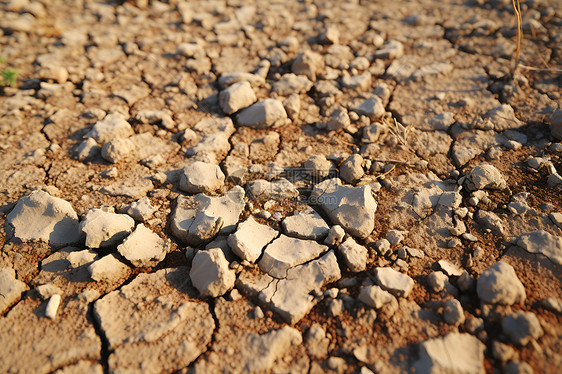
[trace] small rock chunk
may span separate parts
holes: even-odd
[[[511,305],[517,303],[523,303],[526,297],[525,288],[517,276],[512,266],[503,261],[499,261],[481,274],[477,281],[477,293],[481,300],[486,303],[493,304]]]
[[[342,256],[346,265],[350,271],[355,272],[360,272],[366,270],[366,264],[368,256],[368,250],[363,246],[357,243],[353,238],[350,237],[338,247],[338,251]]]
[[[482,164],[475,167],[467,176],[465,183],[468,189],[469,190],[494,189],[501,190],[507,188],[507,183],[498,169],[492,165],[488,164]]]
[[[401,57],[404,53],[404,47],[402,43],[396,40],[389,40],[378,49],[373,55],[374,58],[379,59],[395,59]]]
[[[364,160],[360,155],[355,154],[348,157],[340,166],[340,175],[343,180],[349,183],[352,183],[357,180],[363,177],[364,173],[363,164]]]
[[[332,131],[341,129],[345,128],[349,126],[351,122],[348,112],[342,108],[338,108],[332,113],[329,121],[327,122],[326,127],[328,131]]]
[[[136,222],[130,216],[123,214],[110,213],[100,209],[90,209],[86,214],[83,220],[80,224],[80,231],[86,235],[86,246],[90,248],[95,248],[111,246],[118,243],[130,234]]]
[[[479,210],[475,216],[475,220],[486,228],[491,230],[495,233],[499,235],[503,235],[504,227],[501,218],[497,215],[495,213],[482,210]]]
[[[287,276],[287,271],[291,268],[304,263],[317,257],[322,253],[327,251],[328,247],[317,243],[314,241],[292,238],[281,234],[279,238],[275,239],[272,243],[267,246],[259,263],[260,269],[275,278],[283,278]]]
[[[151,230],[140,223],[136,228],[117,248],[118,252],[136,267],[149,267],[154,266],[163,260],[166,254],[166,246],[164,240]]]
[[[286,235],[296,237],[302,239],[320,240],[326,236],[330,229],[328,225],[320,215],[312,209],[308,208],[302,212],[286,218],[282,221],[282,226]]]
[[[475,337],[467,333],[460,333],[452,332],[445,336],[429,340],[420,344],[420,357],[414,366],[416,373],[484,373],[484,355],[485,345]]]
[[[237,116],[238,125],[253,128],[262,129],[276,127],[286,124],[288,120],[287,115],[282,103],[275,99],[266,99],[256,103],[240,112]]]
[[[229,268],[229,264],[220,248],[210,248],[212,249],[197,252],[192,262],[192,267],[190,273],[190,277],[194,286],[199,290],[200,294],[204,297],[218,297],[223,295],[233,288],[236,278],[235,272]]]
[[[381,118],[385,113],[385,109],[382,100],[378,96],[374,95],[367,99],[361,104],[353,110],[360,115],[364,115],[368,117],[372,120],[376,120]]]
[[[339,245],[342,241],[345,236],[345,231],[341,226],[337,225],[330,227],[330,229],[328,235],[325,240],[324,243],[328,245],[335,246]]]
[[[88,270],[93,281],[102,281],[113,282],[118,280],[124,277],[127,273],[128,267],[116,258],[115,254],[110,254],[105,256],[100,259],[95,261],[89,265]]]
[[[448,278],[447,275],[440,271],[434,271],[427,275],[427,276],[426,280],[429,287],[433,292],[439,292],[445,289],[446,283],[448,282]]]
[[[461,268],[447,260],[439,260],[438,263],[439,267],[443,270],[443,272],[449,276],[461,276],[463,272]]]
[[[414,285],[414,280],[407,275],[399,272],[389,267],[379,267],[374,270],[374,275],[377,282],[382,288],[397,297],[407,297],[412,290]]]
[[[189,245],[197,245],[216,236],[219,232],[224,234],[232,232],[238,222],[239,217],[245,205],[244,198],[244,191],[240,186],[235,186],[224,195],[211,197],[201,194],[191,197],[178,196],[177,205],[172,214],[171,229],[174,236]]]
[[[322,56],[317,53],[308,50],[300,53],[299,54],[294,61],[292,65],[292,69],[293,73],[297,74],[301,74],[307,76],[312,82],[316,81],[316,77],[317,73],[321,71],[324,66],[324,62]]]
[[[288,73],[283,75],[280,79],[273,84],[272,90],[278,94],[282,96],[288,96],[295,93],[303,93],[308,91],[312,88],[313,84],[305,75],[297,75],[292,73]]]
[[[162,110],[141,110],[135,115],[135,119],[145,124],[148,123],[150,124],[159,123],[166,129],[172,129],[175,127],[175,123],[171,116],[169,112]]]
[[[199,161],[194,161],[184,168],[181,177],[179,187],[181,190],[189,193],[209,193],[218,189],[224,185],[225,176],[218,165],[216,165]]]
[[[253,263],[261,256],[263,248],[275,238],[279,233],[271,227],[259,224],[252,216],[245,221],[239,224],[236,232],[232,234],[228,237],[228,244],[231,248],[233,252],[243,260]]]
[[[0,313],[2,313],[21,298],[21,294],[28,289],[27,285],[23,282],[16,279],[15,271],[13,269],[5,267],[0,267],[0,295],[3,295],[0,298]]]
[[[61,300],[61,295],[57,294],[50,297],[48,302],[47,303],[45,311],[45,315],[46,317],[51,319],[55,319]]]
[[[551,116],[550,121],[551,122],[550,126],[553,137],[559,140],[562,140],[562,109],[558,107]]]
[[[404,241],[404,232],[399,230],[389,230],[386,235],[386,240],[393,246],[398,245],[403,239]]]
[[[559,313],[557,314],[562,314],[562,300],[559,299],[554,297],[549,297],[549,298],[542,300],[541,301],[541,305],[545,308],[552,311]]]
[[[443,317],[446,323],[452,325],[457,326],[463,323],[465,319],[463,309],[460,302],[456,299],[447,300],[444,304],[444,308]]]
[[[374,228],[375,213],[377,208],[377,204],[371,193],[371,188],[366,185],[356,187],[346,186],[342,186],[339,179],[330,179],[322,182],[316,185],[311,195],[311,199],[315,199],[321,207],[335,224],[339,224],[350,234],[361,238],[365,238],[371,233]]]
[[[92,138],[86,138],[81,144],[77,146],[75,153],[77,160],[82,161],[93,158],[100,153],[101,149],[97,142]]]
[[[137,221],[143,222],[149,219],[154,213],[157,209],[151,205],[151,203],[148,197],[145,197],[131,203],[124,208],[123,213],[127,214],[132,217]]]
[[[273,368],[276,361],[284,356],[291,347],[296,346],[302,343],[302,334],[296,329],[285,325],[283,328],[258,336],[252,333],[247,336],[242,342],[244,348],[237,359],[240,362],[241,372],[269,372]]]
[[[503,318],[502,325],[503,332],[508,336],[513,343],[525,346],[532,340],[540,338],[544,333],[544,332],[536,315],[530,312],[519,311],[519,312],[511,314]]]
[[[380,287],[376,285],[371,286],[367,286],[362,288],[359,294],[359,300],[369,306],[376,309],[380,309],[384,306],[388,304],[392,303],[395,298],[392,294],[384,290]]]
[[[312,155],[309,159],[304,162],[303,165],[307,174],[314,178],[323,178],[327,177],[332,169],[332,162],[327,159],[324,155]]]
[[[562,238],[555,236],[544,230],[539,230],[530,233],[521,235],[517,240],[517,245],[522,248],[531,253],[539,253],[545,256],[555,263],[562,265]]]
[[[247,184],[246,189],[248,197],[253,200],[266,200],[273,199],[278,200],[290,198],[298,196],[299,192],[293,184],[286,179],[282,178],[271,182],[263,179],[253,180]]]
[[[124,118],[121,114],[114,113],[108,115],[102,120],[97,122],[90,131],[84,136],[93,138],[98,144],[104,144],[116,138],[127,138],[135,133],[129,123]]]
[[[322,357],[328,354],[328,347],[330,340],[326,336],[326,332],[319,323],[315,323],[307,330],[305,342],[308,354],[314,357]]]
[[[30,194],[19,199],[15,207],[7,216],[7,222],[13,230],[13,238],[19,241],[43,241],[51,244],[56,247],[60,247],[78,242],[81,238],[79,227],[78,217],[76,213],[69,202],[52,196],[44,191],[35,191]]]
[[[224,113],[231,114],[236,112],[253,104],[257,99],[255,94],[249,82],[245,81],[235,83],[219,93],[219,103]]]
[[[116,163],[122,160],[133,157],[136,151],[136,147],[134,143],[129,139],[115,138],[104,144],[101,150],[101,156],[107,161],[111,163]]]
[[[341,278],[341,272],[338,265],[336,256],[332,250],[320,257],[320,258],[298,266],[288,269],[285,279],[273,279],[267,275],[262,275],[257,281],[251,277],[241,277],[239,285],[247,291],[257,293],[260,302],[267,304],[277,313],[290,324],[294,324],[304,317],[312,308],[317,303],[318,299],[311,295],[312,292],[318,293],[322,287]]]

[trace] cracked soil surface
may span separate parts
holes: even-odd
[[[510,1],[419,0],[224,0],[162,1],[14,0],[0,4],[1,67],[18,69],[17,84],[0,88],[0,372],[19,373],[185,372],[358,373],[430,372],[557,373],[562,367],[562,91],[562,3],[557,0],[522,0],[523,38],[519,68],[510,75],[517,26]],[[129,215],[118,224],[86,229],[97,209]],[[129,256],[148,241],[147,255]],[[491,274],[497,263],[509,265],[500,275]],[[24,202],[35,214],[23,216]]]

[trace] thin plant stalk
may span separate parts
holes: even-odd
[[[523,35],[522,22],[520,3],[520,0],[512,0],[512,4],[516,17],[517,26],[516,33],[516,45],[515,58],[513,64],[511,75],[513,75],[518,66],[520,57],[521,44]]]

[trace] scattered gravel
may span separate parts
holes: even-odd
[[[562,238],[562,136],[559,81],[551,69],[511,69],[515,48],[511,2],[459,2],[355,1],[167,1],[71,2],[16,0],[2,3],[0,109],[0,247],[0,372],[60,373],[161,372],[392,373],[396,372],[521,373],[557,372],[561,362]],[[554,0],[523,3],[524,61],[529,66],[560,66],[560,19]]]

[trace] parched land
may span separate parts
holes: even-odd
[[[516,70],[516,19],[511,1],[297,0],[98,1],[14,0],[0,4],[0,228],[0,372],[35,373],[217,372],[320,373],[557,373],[562,366],[562,6],[558,0],[521,1],[523,40]]]

